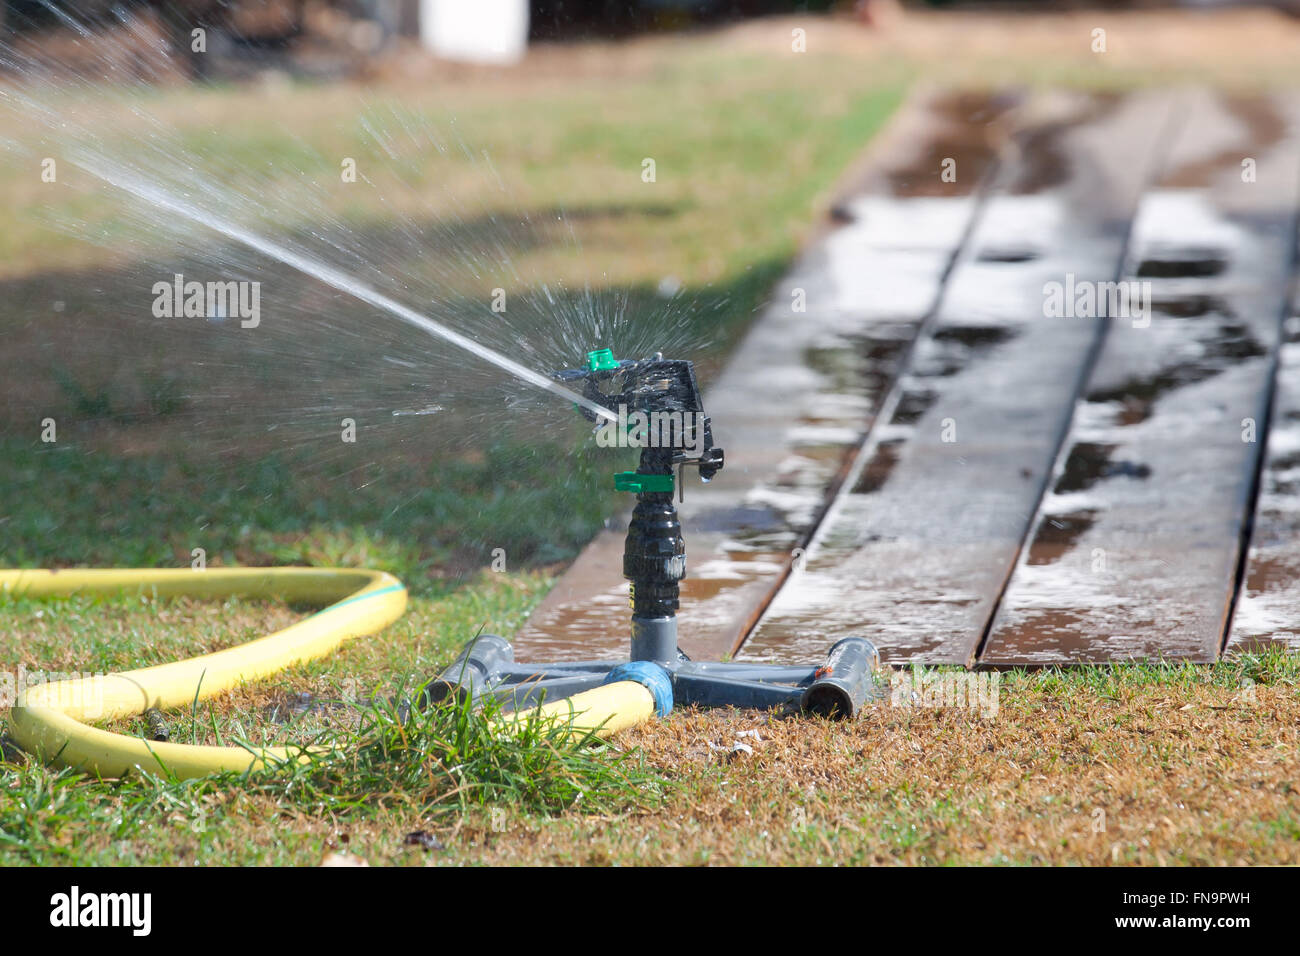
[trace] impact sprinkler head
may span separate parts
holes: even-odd
[[[608,348],[588,352],[586,368],[561,370],[553,378],[575,389],[580,387],[584,398],[617,414],[616,421],[600,420],[591,410],[579,407],[579,412],[602,428],[618,430],[616,445],[642,448],[641,464],[636,472],[621,472],[614,477],[616,489],[634,492],[673,493],[673,467],[678,469],[679,484],[682,469],[688,465],[696,467],[702,480],[709,481],[724,466],[724,451],[713,444],[711,421],[704,411],[692,361],[664,358],[661,353],[638,360],[616,360]]]
[[[686,550],[673,500],[674,468],[694,464],[706,481],[723,467],[723,451],[713,445],[710,419],[704,414],[692,362],[654,356],[645,359],[617,361],[607,348],[587,353],[587,368],[558,371],[554,379],[577,388],[594,408],[615,412],[616,422],[600,421],[598,429],[618,428],[619,446],[641,447],[639,469],[615,475],[615,487],[637,494],[625,542],[622,574],[630,581],[631,633],[629,661],[590,661],[518,664],[508,641],[488,634],[478,638],[427,688],[431,701],[454,695],[471,701],[489,693],[517,708],[544,699],[586,693],[605,684],[641,683],[644,692],[634,687],[646,716],[650,713],[649,697],[662,717],[676,703],[707,706],[795,707],[806,713],[839,718],[853,717],[873,693],[879,660],[874,645],[864,638],[850,637],[838,641],[820,664],[791,666],[741,662],[691,661],[676,645],[679,584],[686,575]],[[599,419],[594,410],[579,408],[592,422]]]
[[[615,420],[598,423],[598,442],[604,446],[641,448],[637,471],[615,473],[614,487],[637,495],[625,543],[622,574],[629,581],[632,612],[632,659],[669,663],[678,661],[676,612],[679,606],[680,581],[686,576],[686,549],[673,499],[675,483],[679,494],[685,489],[681,474],[687,465],[694,465],[706,482],[724,466],[724,451],[714,446],[710,419],[704,412],[692,362],[655,355],[639,360],[616,360],[608,348],[587,353],[587,368],[559,371],[554,377],[575,390],[580,386],[584,398],[615,413]]]

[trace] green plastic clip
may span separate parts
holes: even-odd
[[[607,348],[587,352],[588,368],[590,372],[617,370],[620,364],[613,356],[611,349]]]
[[[637,493],[672,493],[674,489],[674,475],[645,474],[633,471],[615,473],[614,478],[615,490]]]

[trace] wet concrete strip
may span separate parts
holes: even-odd
[[[1015,101],[1004,97],[934,95],[909,106],[871,151],[872,163],[855,176],[852,198],[836,206],[836,226],[803,255],[707,393],[705,404],[727,458],[727,466],[709,486],[691,485],[680,508],[687,546],[689,573],[682,586],[681,646],[696,659],[718,658],[730,653],[769,600],[824,507],[828,492],[874,419],[922,320],[932,311],[942,282],[978,208],[979,188],[992,165],[1003,119]],[[626,654],[629,611],[621,564],[625,516],[597,537],[563,576],[516,637],[517,653],[522,660],[561,660]],[[944,158],[956,159],[956,182],[942,181]]]
[[[1274,400],[1267,438],[1266,453],[1246,565],[1226,643],[1225,654],[1231,655],[1278,647],[1293,651],[1300,650],[1300,294],[1293,303],[1279,357]]]
[[[1293,254],[1300,169],[1300,141],[1280,131],[1300,128],[1300,101],[1250,103],[1251,123],[1242,119],[1243,104],[1200,92],[1174,143],[1162,178],[1141,200],[1126,270],[1135,298],[1123,315],[1123,295],[1113,302],[1107,337],[1081,397],[1049,491],[1035,516],[1034,531],[1007,588],[979,662],[992,666],[1061,664],[1145,658],[1214,661],[1219,652],[1235,587],[1242,533],[1253,491]],[[1243,158],[1255,162],[1254,178],[1243,177]]]
[[[1020,140],[1019,154],[990,199],[972,240],[949,278],[934,330],[924,336],[901,383],[886,424],[876,429],[858,459],[847,492],[838,496],[809,549],[805,565],[779,593],[741,653],[747,659],[787,662],[815,659],[836,639],[857,634],[876,641],[886,661],[970,664],[1035,512],[1102,326],[1098,318],[1045,319],[1045,288],[1068,274],[1087,283],[1114,280],[1120,268],[1127,229],[1178,102],[1168,93],[1142,93],[1112,101],[1046,94],[1035,107],[1039,119]]]

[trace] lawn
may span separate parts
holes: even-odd
[[[0,441],[0,553],[8,566],[188,566],[197,547],[210,565],[295,563],[376,567],[396,572],[412,590],[410,610],[398,624],[323,661],[169,719],[174,740],[308,740],[339,735],[354,755],[377,752],[360,741],[393,732],[373,704],[412,693],[480,628],[510,634],[544,593],[558,563],[575,554],[615,506],[607,475],[621,465],[581,443],[580,426],[536,434],[525,421],[484,430],[476,418],[454,424],[458,441],[420,439],[386,424],[359,456],[323,455],[308,442],[267,440],[240,421],[213,415],[207,397],[230,383],[205,371],[263,365],[250,385],[297,418],[329,388],[364,394],[370,367],[326,355],[343,319],[272,342],[271,357],[224,352],[208,337],[147,347],[158,335],[120,306],[151,275],[202,268],[203,253],[170,244],[133,210],[73,168],[58,189],[41,189],[18,150],[0,168],[10,215],[0,251],[7,306],[0,316],[8,344]],[[659,44],[629,66],[609,57],[592,72],[420,85],[245,87],[107,91],[72,103],[87,131],[119,154],[155,128],[135,112],[147,111],[179,151],[199,154],[232,196],[302,195],[302,182],[337,177],[338,156],[354,157],[374,188],[315,190],[307,203],[281,205],[299,218],[257,225],[293,234],[313,229],[313,214],[352,234],[371,236],[387,266],[409,269],[418,249],[394,241],[389,196],[422,209],[431,259],[464,242],[511,242],[519,273],[579,287],[653,316],[665,277],[683,286],[698,360],[723,355],[829,200],[835,178],[899,104],[906,84],[895,68],[864,69],[822,96],[823,65],[790,60],[779,72],[751,53]],[[301,785],[239,783],[102,785],[47,771],[10,750],[0,775],[0,861],[318,861],[326,820],[396,832],[452,827],[487,798],[516,812],[554,813],[572,804],[571,778],[583,783],[584,807],[610,809],[648,788],[629,784],[609,751],[534,744],[513,754],[564,752],[554,787],[484,790],[413,785],[377,760],[376,772],[327,770],[375,796],[351,806],[334,779],[328,807],[299,799]],[[106,670],[169,660],[246,641],[286,623],[303,610],[252,603],[160,602],[134,599],[7,600],[0,608],[5,672]],[[473,149],[384,148],[373,132],[451,136]],[[521,243],[481,225],[522,211],[540,224]],[[449,298],[473,294],[467,270],[432,273]],[[58,442],[41,443],[31,425],[48,416],[58,421]],[[640,177],[647,154],[659,165],[654,184]],[[431,755],[448,733],[440,724],[423,747]],[[497,547],[507,556],[505,570],[488,570]],[[256,418],[258,403],[245,398],[238,411]],[[284,297],[313,295],[300,281]],[[143,733],[139,719],[114,729]]]
[[[537,732],[522,741],[496,741],[478,716],[438,709],[403,725],[394,712],[480,628],[510,635],[615,506],[607,474],[624,466],[580,442],[582,430],[464,416],[427,441],[402,424],[384,423],[359,457],[322,453],[309,439],[275,439],[276,409],[236,401],[241,422],[210,407],[230,381],[273,398],[304,433],[338,417],[338,401],[385,406],[372,392],[373,358],[340,359],[332,342],[362,310],[288,279],[281,295],[293,315],[337,311],[248,357],[206,338],[162,349],[122,305],[146,276],[202,265],[202,250],[177,247],[74,170],[56,192],[43,188],[20,153],[0,154],[6,228],[0,231],[0,334],[6,342],[0,410],[0,556],[7,567],[186,567],[199,547],[210,564],[333,564],[390,569],[413,591],[407,616],[382,634],[354,641],[333,657],[167,717],[173,741],[340,741],[343,754],[292,772],[249,779],[95,781],[42,767],[9,748],[0,764],[0,863],[316,863],[330,851],[378,863],[605,862],[1294,862],[1300,839],[1300,797],[1294,786],[1298,669],[1293,657],[1254,658],[1202,668],[1149,665],[1001,675],[996,714],[894,700],[845,725],[742,712],[681,713],[603,744],[579,748]],[[829,205],[837,180],[918,81],[1129,85],[1205,74],[1223,58],[1202,29],[1184,54],[1119,45],[1105,70],[1068,45],[1074,18],[1046,41],[1058,55],[999,52],[995,19],[935,22],[929,35],[896,46],[811,20],[812,54],[789,54],[790,20],[675,40],[544,51],[514,72],[384,79],[370,87],[306,84],[110,92],[76,104],[107,144],[128,145],[148,127],[132,108],[144,108],[221,173],[232,194],[300,196],[302,182],[337,178],[339,156],[356,157],[374,188],[312,192],[287,220],[262,225],[301,235],[323,221],[370,238],[383,262],[438,283],[455,309],[470,311],[480,290],[471,270],[420,263],[420,254],[493,241],[492,218],[527,211],[533,222],[513,266],[628,309],[651,342],[664,315],[707,373],[716,366]],[[276,603],[165,601],[139,597],[0,602],[0,670],[92,671],[161,662],[247,641],[304,613]],[[468,150],[382,149],[366,130],[453,132]],[[1287,60],[1265,40],[1253,65],[1225,68],[1221,80],[1242,85],[1276,82]],[[411,242],[382,198],[396,194],[427,212]],[[1249,16],[1225,44],[1270,35]],[[57,444],[37,440],[44,416],[60,422]],[[587,343],[546,343],[577,361]],[[656,159],[656,183],[641,180],[643,158]],[[684,291],[665,306],[664,280]],[[144,734],[139,719],[114,728]]]

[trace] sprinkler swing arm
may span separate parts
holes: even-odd
[[[625,544],[622,575],[630,582],[631,638],[630,661],[580,661],[543,664],[515,662],[510,641],[495,635],[479,635],[425,690],[431,701],[453,696],[470,702],[491,696],[516,709],[593,690],[601,685],[630,680],[643,684],[655,698],[655,710],[665,715],[674,703],[705,706],[792,707],[811,714],[854,717],[872,691],[879,657],[872,642],[855,636],[837,641],[820,664],[795,666],[691,661],[677,646],[677,615],[681,581],[686,575],[685,547],[673,495],[682,492],[684,467],[695,466],[706,483],[724,466],[724,451],[714,446],[710,419],[704,412],[692,362],[654,356],[639,360],[615,360],[608,348],[588,353],[587,368],[557,372],[555,379],[580,391],[591,404],[617,411],[617,421],[600,421],[597,428],[626,430],[627,443],[641,448],[638,470],[615,474],[615,488],[637,494]],[[592,422],[599,420],[593,411],[578,408]]]

